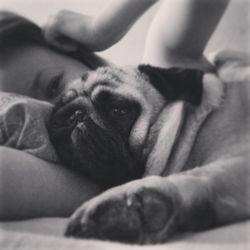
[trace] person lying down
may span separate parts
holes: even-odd
[[[69,167],[72,159],[82,167],[97,166],[94,170],[102,170],[99,163],[104,159],[106,171],[112,178],[113,168],[108,168],[115,155],[115,173],[122,174],[111,186],[142,177],[154,174],[159,176],[145,178],[114,188],[83,204],[72,217],[66,232],[67,236],[106,239],[137,243],[159,243],[167,240],[176,232],[203,230],[249,218],[249,195],[245,191],[249,170],[247,166],[248,156],[245,152],[249,147],[247,140],[241,140],[243,135],[248,134],[249,127],[241,128],[250,113],[245,107],[248,101],[247,95],[238,99],[238,91],[246,92],[250,90],[244,77],[243,82],[236,77],[234,82],[240,83],[239,88],[235,89],[232,80],[224,79],[227,84],[226,92],[235,97],[222,100],[224,84],[214,76],[208,82],[198,68],[204,68],[204,59],[201,54],[212,29],[205,36],[199,51],[200,58],[195,65],[179,58],[177,66],[195,68],[188,86],[184,83],[187,78],[182,75],[179,69],[172,71],[166,63],[163,68],[143,66],[131,71],[109,67],[87,72],[81,78],[76,77],[75,85],[68,81],[65,88],[58,95],[65,94],[52,119],[54,131],[49,124],[50,135],[54,136],[53,143],[57,143],[57,152],[61,152],[60,157],[68,155],[64,165]],[[139,169],[139,173],[127,177],[126,160],[130,163],[128,167],[137,167],[137,162],[147,168]],[[99,184],[103,176],[102,171],[90,173],[86,171],[86,176],[91,176]],[[38,158],[47,154],[36,149],[45,149],[40,145],[31,145],[36,150],[30,150],[31,153],[39,153]],[[113,143],[105,147],[100,143],[109,140]],[[60,135],[60,131],[69,132],[71,137],[67,142],[68,133]],[[236,137],[228,136],[226,126]],[[233,58],[233,66],[235,61],[241,65],[241,60]],[[214,141],[212,147],[210,138],[221,138]],[[246,69],[244,63],[239,71],[242,72]],[[192,98],[192,90],[199,90]],[[228,179],[237,184],[235,188]],[[233,112],[236,104],[238,112]],[[168,76],[177,72],[173,78]],[[119,171],[120,162],[123,169]],[[208,118],[210,123],[203,122]],[[18,136],[22,135],[19,131],[17,127]],[[182,162],[178,162],[181,155]],[[215,85],[215,91],[211,90]],[[200,31],[198,26],[196,32]]]

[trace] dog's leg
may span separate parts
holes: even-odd
[[[243,157],[235,157],[221,160],[202,167],[167,177],[148,177],[144,179],[131,182],[121,186],[114,188],[91,200],[79,208],[72,217],[67,230],[66,235],[75,237],[109,239],[127,242],[148,243],[164,242],[177,232],[204,230],[212,227],[245,219],[250,218],[250,172],[249,161]]]
[[[186,217],[182,218],[182,224],[179,225],[181,230],[200,230],[208,228],[212,226],[217,226],[242,220],[250,217],[250,173],[249,158],[245,157],[237,157],[233,158],[230,158],[211,163],[201,168],[196,168],[168,178],[177,188],[182,200]],[[215,221],[210,221],[211,218]]]

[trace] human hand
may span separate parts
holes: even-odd
[[[54,46],[60,49],[68,51],[72,51],[77,50],[78,46],[83,45],[88,48],[91,43],[91,39],[92,35],[91,28],[93,18],[92,17],[67,10],[62,10],[54,15],[49,17],[44,27],[44,36],[46,40]]]

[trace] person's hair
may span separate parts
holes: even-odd
[[[24,17],[9,11],[0,11],[0,54],[2,54],[8,50],[17,49],[22,46],[32,44],[36,44],[50,48],[80,61],[90,68],[93,69],[97,68],[97,67],[109,64],[102,58],[82,47],[79,47],[79,50],[72,52],[68,52],[62,51],[57,48],[53,47],[45,41],[41,28],[33,22],[28,19]]]

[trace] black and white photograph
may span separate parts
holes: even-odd
[[[250,0],[0,0],[0,249],[5,250],[166,250],[250,250]]]

